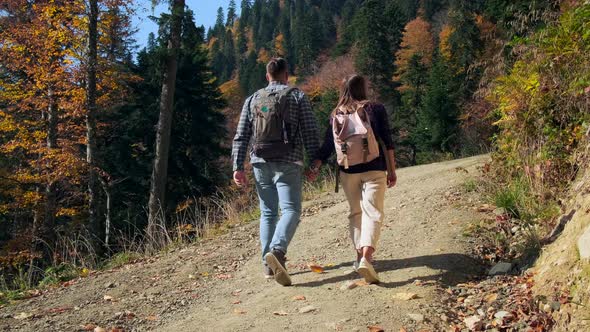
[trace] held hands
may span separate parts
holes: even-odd
[[[322,164],[323,163],[319,160],[314,160],[311,165],[309,169],[305,172],[306,179],[310,182],[315,182],[319,174],[320,168]]]
[[[244,171],[234,171],[233,178],[234,181],[237,186],[241,188],[241,187],[245,187],[247,183],[247,179],[246,174]]]

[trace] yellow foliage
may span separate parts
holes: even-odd
[[[271,57],[269,53],[265,48],[261,48],[258,54],[258,56],[257,61],[261,63],[266,63],[270,61]]]
[[[452,51],[449,43],[449,39],[453,32],[453,28],[449,25],[444,25],[439,35],[439,47],[441,55],[447,60],[447,61],[451,59],[451,57]]]

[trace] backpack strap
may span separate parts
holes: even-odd
[[[365,107],[369,104],[369,100],[359,102],[357,107],[357,111],[362,121],[361,112],[363,113],[365,117],[365,121],[371,125],[371,122],[368,114]],[[369,149],[368,137],[363,137],[363,163],[366,163],[368,159]]]

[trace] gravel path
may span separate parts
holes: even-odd
[[[379,285],[364,285],[352,270],[351,265],[355,255],[348,238],[347,219],[348,207],[342,194],[327,193],[312,202],[306,202],[306,212],[288,253],[288,265],[294,284],[291,288],[263,280],[257,238],[257,223],[250,223],[235,228],[217,239],[202,241],[188,248],[174,250],[161,256],[139,261],[115,270],[93,274],[66,287],[59,287],[29,300],[0,309],[0,331],[76,331],[88,324],[109,328],[120,327],[127,331],[367,331],[369,326],[380,326],[386,331],[399,331],[402,327],[409,331],[445,331],[446,324],[440,320],[441,308],[438,294],[444,287],[462,282],[479,273],[481,267],[467,254],[469,245],[461,235],[464,224],[479,218],[474,208],[479,203],[476,194],[464,192],[461,185],[467,178],[477,176],[476,168],[487,160],[486,155],[447,162],[400,169],[398,186],[388,191],[386,197],[386,217],[375,265],[383,282]],[[324,273],[313,273],[307,266],[310,262],[325,267]],[[403,297],[418,297],[409,300]]]

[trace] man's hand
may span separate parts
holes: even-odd
[[[234,171],[233,178],[233,179],[235,183],[238,187],[243,187],[247,184],[247,180],[246,175],[244,171]]]
[[[397,176],[395,171],[392,173],[388,173],[387,176],[387,184],[388,188],[391,188],[395,186],[397,182]]]

